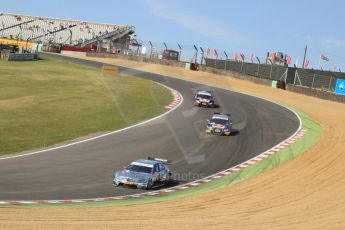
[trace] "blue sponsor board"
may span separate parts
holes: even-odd
[[[337,79],[336,83],[335,92],[336,93],[341,95],[345,95],[345,80],[343,79]]]

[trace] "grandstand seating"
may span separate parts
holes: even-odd
[[[5,38],[16,39],[26,41],[40,41],[44,43],[48,42],[59,43],[57,44],[79,45],[97,37],[104,37],[108,34],[116,34],[117,31],[120,34],[127,34],[123,32],[134,33],[134,27],[121,25],[107,24],[93,23],[74,20],[57,19],[13,14],[4,13],[0,13],[0,37]]]

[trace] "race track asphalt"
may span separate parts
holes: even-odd
[[[295,114],[285,108],[261,99],[238,93],[154,74],[121,67],[121,72],[162,83],[180,92],[184,98],[183,104],[174,111],[154,121],[104,137],[64,148],[12,159],[0,160],[0,200],[34,200],[81,199],[132,194],[144,191],[130,188],[116,188],[112,185],[113,173],[134,160],[151,156],[172,160],[170,167],[177,181],[170,186],[180,184],[201,178],[228,168],[254,157],[291,136],[299,128],[299,121]],[[237,134],[229,137],[211,136],[204,133],[206,122],[214,111],[230,113],[234,128],[238,130]],[[216,102],[221,106],[216,109],[197,108],[192,106],[193,102],[193,93],[198,89],[205,89],[214,91]],[[101,68],[102,63],[89,61],[54,55],[42,54],[42,56],[60,59],[90,66]]]

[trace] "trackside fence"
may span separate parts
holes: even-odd
[[[253,63],[231,60],[221,60],[205,58],[200,66],[200,70],[223,75],[230,75],[234,77],[251,81],[259,84],[272,85],[272,81],[285,81],[288,90],[328,100],[331,100],[345,103],[345,96],[343,95],[336,94],[335,91],[337,80],[345,79],[345,73],[339,72],[324,71],[318,70],[289,67],[284,65],[260,63]],[[160,58],[149,58],[145,56],[135,55],[116,54],[93,52],[87,52],[85,56],[96,57],[100,57],[117,58],[142,62],[147,62],[180,67],[185,68],[188,62],[160,59]]]
[[[284,81],[288,84],[292,84],[298,86],[320,90],[331,92],[334,92],[336,84],[337,79],[345,79],[345,73],[339,72],[324,71],[318,70],[297,68],[280,65],[272,64],[248,63],[246,62],[230,60],[223,60],[209,59],[205,58],[205,66],[207,67],[225,71],[229,71],[236,72],[260,78],[264,79],[273,80],[280,80]]]

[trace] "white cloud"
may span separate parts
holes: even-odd
[[[174,1],[162,1],[146,0],[146,2],[150,8],[152,14],[156,16],[173,22],[180,26],[184,27],[192,31],[209,38],[220,40],[230,44],[242,45],[246,45],[250,42],[248,38],[242,34],[232,29],[228,26],[223,25],[220,23],[213,20],[208,16],[195,14],[194,12],[187,12],[173,4],[170,4]],[[188,1],[184,2],[184,3],[188,4]]]

